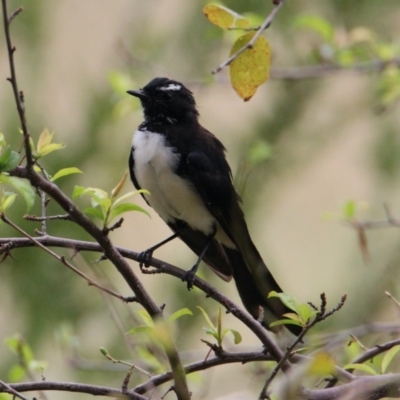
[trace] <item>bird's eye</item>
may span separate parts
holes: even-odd
[[[173,96],[173,95],[174,94],[169,91],[164,91],[163,94],[163,99],[167,100],[171,100]]]

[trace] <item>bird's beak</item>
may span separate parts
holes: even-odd
[[[149,97],[143,92],[144,91],[140,89],[138,90],[128,90],[127,93],[140,99],[145,99]]]

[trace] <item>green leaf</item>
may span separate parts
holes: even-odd
[[[204,319],[205,319],[207,324],[211,329],[216,330],[216,328],[209,317],[205,310],[201,307],[200,306],[196,306],[201,312],[203,315]]]
[[[363,364],[349,364],[343,367],[343,369],[347,370],[351,369],[358,370],[364,372],[365,372],[370,375],[378,375],[376,371],[374,369],[367,365]]]
[[[303,326],[300,323],[291,319],[283,319],[270,323],[269,327],[270,326],[271,327],[283,325],[290,325]]]
[[[0,183],[4,183],[9,185],[16,189],[21,195],[24,199],[27,206],[27,210],[31,209],[34,203],[35,197],[35,193],[32,187],[29,182],[20,178],[8,176],[0,173]]]
[[[244,101],[248,101],[255,93],[258,87],[268,79],[270,67],[270,47],[268,41],[264,36],[260,36],[256,41],[252,47],[247,49],[236,58],[229,66],[230,78],[232,86],[237,93]],[[250,32],[238,38],[232,48],[230,54],[231,56],[237,52],[249,43],[255,35],[255,32]]]
[[[147,326],[154,327],[154,323],[151,317],[146,310],[138,310],[137,313],[141,317],[143,321]]]
[[[95,217],[101,220],[102,221],[104,221],[104,216],[101,210],[97,208],[92,207],[88,207],[84,209],[83,212],[88,215],[91,216]]]
[[[135,195],[140,194],[145,194],[150,195],[150,192],[144,189],[140,189],[140,190],[131,191],[120,197],[113,202],[114,205],[116,205],[129,198]]]
[[[51,180],[53,182],[62,177],[69,176],[67,175],[82,173],[82,171],[75,167],[70,167],[68,168],[64,168],[55,173]]]
[[[297,313],[299,306],[299,302],[292,296],[288,294],[284,293],[278,293],[275,291],[271,291],[268,297],[277,297],[281,300],[283,304],[285,304],[288,308]]]
[[[223,29],[236,28],[247,28],[249,25],[249,20],[237,13],[223,6],[214,4],[208,4],[203,8],[203,12],[209,21]]]
[[[305,323],[309,320],[316,315],[317,311],[315,310],[309,305],[305,303],[301,303],[303,304],[299,304],[297,308],[297,312],[303,322]]]
[[[229,331],[233,334],[234,338],[234,344],[240,344],[242,340],[241,334],[238,331],[233,329],[229,329]]]
[[[86,188],[85,187],[76,185],[72,194],[72,198],[75,199],[82,196],[83,193]]]
[[[3,192],[3,196],[1,197],[0,204],[0,211],[3,213],[12,205],[16,197],[16,194],[11,192]]]
[[[171,323],[172,322],[181,317],[185,315],[188,315],[193,316],[193,314],[190,309],[186,308],[183,308],[175,312],[170,316],[168,317],[167,322]]]
[[[213,336],[219,343],[220,339],[220,338],[215,328],[205,328],[206,335],[207,334]]]
[[[146,215],[150,216],[150,214],[144,209],[140,206],[137,205],[133,203],[123,203],[111,208],[111,211],[109,215],[109,221],[113,220],[115,218],[119,215],[124,213],[133,211],[145,213]]]
[[[386,371],[391,362],[395,356],[400,350],[400,345],[398,345],[393,347],[384,355],[381,366],[381,372],[383,375]]]
[[[12,151],[10,146],[7,146],[6,150],[3,153],[0,157],[0,172],[5,172],[9,171],[13,169],[18,165],[20,157],[18,153],[14,151]]]
[[[283,315],[283,316],[299,323],[302,323],[303,320],[302,319],[298,314],[294,313],[286,313],[284,314]]]
[[[334,36],[334,28],[331,23],[327,20],[319,16],[311,15],[303,15],[295,18],[294,25],[297,28],[306,28],[312,30],[320,35],[325,41],[330,43],[333,42]]]

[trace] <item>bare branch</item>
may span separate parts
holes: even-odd
[[[0,380],[0,387],[3,387],[4,388],[6,392],[11,394],[15,397],[17,397],[22,400],[28,400],[26,397],[21,394],[16,390],[9,385],[4,382]],[[0,389],[1,392],[1,388]]]
[[[24,139],[24,145],[27,163],[28,168],[31,170],[34,162],[30,145],[30,136],[27,124],[25,113],[24,96],[22,91],[19,91],[18,86],[14,58],[14,54],[16,49],[12,44],[10,30],[11,21],[23,10],[21,6],[8,17],[7,4],[7,0],[2,0],[2,6],[4,26],[5,35],[7,48],[10,72],[11,76],[8,79],[12,86],[15,101],[20,121]]]
[[[71,382],[63,382],[42,381],[38,382],[35,382],[12,384],[7,385],[12,389],[18,392],[43,391],[65,391],[73,393],[84,393],[96,396],[103,396],[113,398],[119,398],[131,400],[149,400],[149,398],[140,394],[131,391],[123,392],[122,390],[108,387],[84,384],[80,384]],[[4,392],[14,394],[6,389],[2,389],[0,386],[0,392]],[[26,400],[28,399],[24,398],[22,399]]]
[[[93,280],[81,271],[79,270],[66,260],[64,256],[60,256],[42,244],[26,232],[16,225],[6,217],[3,215],[1,215],[1,219],[6,223],[12,227],[23,235],[31,241],[37,246],[46,252],[66,266],[78,275],[87,281],[90,286],[93,286],[125,302],[129,302],[128,298],[125,297],[99,284]]]

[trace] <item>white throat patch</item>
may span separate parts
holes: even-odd
[[[182,86],[177,84],[169,84],[169,85],[164,87],[160,87],[159,90],[166,91],[170,91],[170,90],[174,91],[178,91],[181,90]]]

